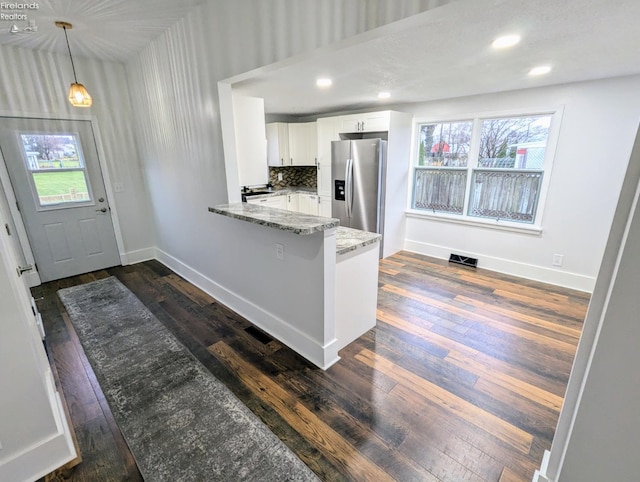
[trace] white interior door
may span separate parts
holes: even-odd
[[[120,264],[120,260],[91,122],[63,120],[20,118],[0,118],[0,146],[41,279],[44,282],[106,268]]]

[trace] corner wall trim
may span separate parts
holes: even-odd
[[[156,248],[156,259],[205,292],[216,299],[283,343],[288,346],[315,365],[325,370],[335,363],[340,359],[337,353],[337,342],[335,338],[324,345],[322,345],[286,322],[217,283],[191,267],[160,249]]]
[[[481,253],[465,252],[461,254],[479,259],[478,269],[480,268],[551,284],[585,292],[592,293],[595,285],[595,278],[540,266],[516,262],[505,259],[485,255]],[[448,259],[452,248],[406,239],[405,244],[405,250],[441,259]]]
[[[145,248],[120,254],[120,257],[122,265],[129,265],[151,260],[157,258],[156,251],[156,247],[148,247],[150,248]]]

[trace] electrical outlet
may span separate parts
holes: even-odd
[[[114,182],[113,185],[113,191],[117,193],[124,192],[124,184],[121,182]]]
[[[563,261],[564,255],[560,254],[554,254],[552,260],[552,266],[560,267],[563,265]]]
[[[282,244],[278,243],[276,245],[276,255],[277,259],[282,260],[284,260],[284,247]]]
[[[283,179],[283,175],[280,171],[277,175],[277,177],[278,181],[282,181]]]

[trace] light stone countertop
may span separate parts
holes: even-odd
[[[223,204],[208,208],[210,212],[257,224],[291,232],[300,235],[308,235],[319,232],[338,227],[340,223],[338,219],[316,216],[247,203],[234,203],[230,204]]]
[[[336,255],[342,255],[374,243],[380,239],[382,235],[341,226],[338,219],[310,215],[253,204],[245,203],[232,203],[219,205],[207,208],[210,212],[249,222],[290,232],[300,235],[308,235],[336,227]]]
[[[354,251],[362,247],[372,244],[381,239],[381,235],[364,231],[341,226],[339,226],[336,231],[336,254],[339,255],[345,254],[349,252]]]

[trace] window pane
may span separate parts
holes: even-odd
[[[89,201],[90,197],[84,171],[80,170],[75,171],[57,172],[36,172],[32,174],[37,192],[40,205],[43,206],[62,203],[79,202]]]
[[[523,117],[496,119],[485,119],[482,123],[482,131],[478,167],[490,168],[542,169],[544,161],[551,116],[534,116],[532,117]]]
[[[32,171],[55,169],[66,169],[83,168],[84,166],[79,154],[77,140],[75,135],[45,134],[21,134],[21,137],[26,158],[28,169]]]
[[[418,166],[432,166],[463,167],[467,166],[468,155],[471,138],[472,126],[472,122],[453,122],[449,123],[425,124],[419,126],[419,141]]]
[[[471,186],[472,191],[469,212],[469,216],[507,220],[520,222],[533,223],[535,219],[535,213],[542,177],[542,172],[478,171],[474,171]]]
[[[464,205],[466,187],[467,171],[463,170],[431,169],[416,169],[414,181],[414,197],[413,208],[429,210],[433,212],[441,212],[458,214],[462,214]]]

